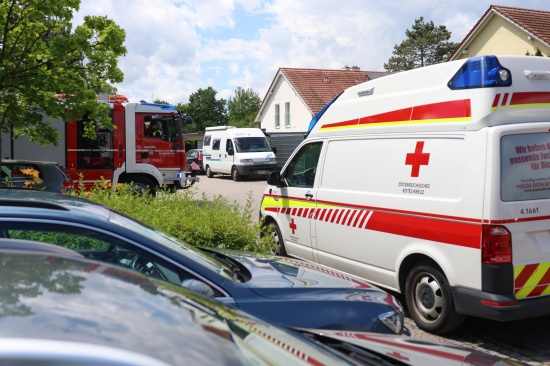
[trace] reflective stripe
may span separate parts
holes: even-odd
[[[544,263],[524,265],[514,267],[514,291],[516,299],[521,299],[546,295],[550,295],[550,262],[544,262]]]

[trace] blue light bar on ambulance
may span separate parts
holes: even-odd
[[[512,85],[512,77],[509,70],[501,66],[496,56],[481,56],[468,59],[460,69],[448,83],[448,87],[453,90],[463,89],[494,87],[507,87]]]

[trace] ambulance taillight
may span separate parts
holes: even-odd
[[[482,235],[482,262],[485,264],[495,264],[512,263],[512,251],[511,234],[504,226],[492,225],[484,225]]]

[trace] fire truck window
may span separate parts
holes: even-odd
[[[96,138],[90,138],[84,136],[86,124],[91,122],[84,120],[80,121],[77,121],[78,135],[77,158],[78,156],[78,169],[108,169],[113,168],[113,132],[107,129],[97,125],[95,126]]]

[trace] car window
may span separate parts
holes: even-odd
[[[62,225],[26,222],[22,223],[14,222],[0,222],[0,237],[38,241],[61,246],[78,252],[90,259],[108,262],[131,268],[152,277],[180,285],[184,279],[197,279],[179,267],[141,248],[104,233],[68,225]]]
[[[318,162],[322,146],[322,142],[315,142],[303,146],[295,155],[289,163],[283,176],[288,186],[290,187],[313,188]]]
[[[17,163],[10,163],[2,162],[1,171],[1,177],[2,181],[8,180],[12,184],[16,186],[30,186],[34,185],[39,184],[43,181],[44,177],[42,170],[39,166],[35,164]]]

